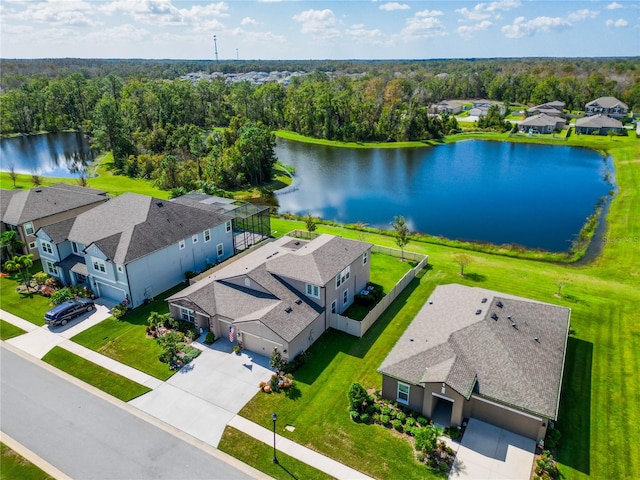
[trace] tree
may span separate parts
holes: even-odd
[[[281,371],[286,363],[282,356],[280,352],[277,348],[274,348],[274,349],[270,358],[270,365],[273,370],[277,371]]]
[[[403,216],[394,216],[394,222],[391,223],[395,231],[396,235],[395,241],[398,246],[401,250],[401,258],[404,262],[404,247],[408,244],[409,240],[409,230],[406,224]]]
[[[356,411],[361,412],[364,408],[369,400],[370,400],[369,395],[362,385],[356,382],[353,382],[350,387],[348,394],[348,396],[350,407],[350,411]]]
[[[557,292],[555,294],[556,297],[562,297],[562,292],[561,294],[562,289],[566,286],[566,281],[562,279],[560,279],[556,281]]]
[[[459,265],[460,269],[460,276],[465,276],[464,270],[472,261],[471,257],[463,253],[459,253],[461,254],[455,254],[453,257],[454,261]]]
[[[24,284],[27,289],[29,288],[29,281],[30,279],[29,270],[33,265],[33,254],[28,254],[26,255],[16,256],[6,262],[5,265],[6,270],[10,272],[19,272],[22,278]]]
[[[305,220],[306,226],[308,231],[311,232],[315,231],[317,228],[317,226],[310,212],[309,211],[306,217],[305,216]]]
[[[159,358],[166,363],[171,363],[175,361],[182,345],[183,335],[179,332],[171,331],[161,336],[156,339],[162,350]]]
[[[17,174],[15,170],[15,166],[12,164],[11,163],[9,170],[9,176],[11,179],[13,183],[13,187],[15,190],[16,186],[16,182],[18,174]]]
[[[6,251],[8,259],[11,259],[15,256],[16,252],[20,250],[24,245],[22,241],[18,238],[18,232],[15,230],[10,230],[3,232],[0,236],[0,247],[2,250],[2,254]]]

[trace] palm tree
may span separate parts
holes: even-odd
[[[15,256],[10,260],[5,263],[5,267],[7,271],[12,272],[19,272],[26,288],[29,289],[29,285],[30,277],[29,270],[33,265],[33,254],[26,254],[28,255]]]
[[[18,232],[15,230],[10,230],[3,232],[0,236],[0,248],[6,251],[9,259],[13,258],[17,252],[22,248],[24,244],[18,237]]]

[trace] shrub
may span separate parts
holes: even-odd
[[[394,409],[391,409],[389,414],[392,419],[395,419],[397,417],[398,411]]]
[[[447,462],[444,461],[440,463],[438,467],[441,472],[446,472],[449,470],[449,466]]]
[[[385,405],[381,408],[381,412],[384,416],[385,415],[389,416],[391,411],[390,407],[389,407]]]
[[[561,436],[561,432],[558,430],[553,428],[548,431],[545,438],[544,442],[545,448],[551,450],[555,450],[559,443]]]
[[[307,354],[305,351],[302,351],[291,360],[283,365],[283,370],[287,373],[293,373],[303,366],[306,362]]]
[[[363,423],[369,423],[370,416],[369,414],[365,412],[360,414],[360,421]]]
[[[355,421],[355,422],[359,421],[360,417],[359,413],[357,411],[353,410],[351,410],[350,413],[351,420]]]
[[[61,287],[61,284],[59,280],[55,277],[50,277],[45,281],[45,285],[53,288],[57,288]]]
[[[392,423],[393,428],[397,430],[398,431],[402,431],[402,422],[398,419],[397,418],[393,420]]]
[[[428,426],[419,428],[420,429],[414,429],[415,442],[415,446],[417,450],[421,450],[426,452],[430,452],[436,447],[438,438],[442,433],[442,429],[433,425]]]
[[[128,310],[126,306],[122,305],[115,305],[117,306],[113,307],[111,312],[113,317],[118,320],[122,318],[126,314]],[[167,363],[169,362],[164,362]]]
[[[185,364],[189,363],[201,353],[200,350],[197,349],[188,345],[187,345],[183,347],[182,348],[184,354],[181,358],[181,359]]]
[[[382,425],[386,426],[389,424],[390,420],[389,416],[385,414],[381,414],[380,417],[380,421]]]
[[[419,416],[417,419],[417,423],[421,426],[423,427],[427,425],[428,423],[428,422],[425,417]]]
[[[416,422],[414,418],[410,417],[408,417],[407,419],[406,417],[405,425],[406,429],[414,427]]]
[[[74,297],[73,292],[68,288],[62,288],[51,295],[52,302],[56,305],[58,305],[68,300],[72,300]]]
[[[204,342],[205,343],[210,345],[211,344],[215,342],[216,338],[215,339],[215,334],[212,332],[208,332],[206,335]]]
[[[403,412],[399,412],[396,417],[399,420],[404,423],[404,422],[406,418],[406,414]]]
[[[45,272],[41,271],[36,273],[31,278],[39,285],[44,285],[47,280],[49,279],[49,275]]]
[[[350,387],[348,394],[348,397],[351,410],[362,411],[365,407],[368,400],[369,395],[368,394],[362,385],[356,382],[353,382]]]
[[[378,413],[374,413],[372,417],[372,421],[375,423],[379,423],[380,419],[380,414]]]

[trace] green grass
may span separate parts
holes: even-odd
[[[4,444],[0,442],[0,453],[1,457],[0,468],[0,480],[54,480],[55,479]]]
[[[434,145],[440,142],[435,141],[415,141],[393,142],[349,142],[320,139],[301,135],[294,132],[283,130],[277,130],[273,133],[279,138],[307,143],[337,147],[356,148],[388,148],[411,147],[422,147]]]
[[[151,312],[165,313],[169,312],[168,305],[163,299],[185,287],[181,284],[160,295],[150,304],[143,305],[131,311],[120,320],[111,317],[73,337],[72,340],[86,347],[146,373],[161,380],[165,380],[171,377],[175,372],[170,370],[167,364],[163,363],[158,360],[161,349],[155,340],[146,337],[147,320]]]
[[[273,453],[272,447],[257,440],[232,427],[226,427],[222,437],[218,449],[229,454],[255,468],[278,480],[289,480],[293,479],[308,480],[326,480],[334,478],[282,452],[277,452],[278,464],[272,463]]]
[[[125,402],[127,402],[152,390],[151,389],[102,367],[60,347],[56,346],[44,356],[42,360],[59,369]]]
[[[0,319],[0,340],[7,340],[26,333],[24,330],[10,323]]]
[[[22,283],[19,275],[15,273],[5,277],[0,277],[0,308],[34,324],[40,326],[45,324],[44,316],[45,312],[51,308],[50,299],[36,293],[20,294],[16,291],[16,287]],[[39,259],[31,269],[31,275],[42,270]]]

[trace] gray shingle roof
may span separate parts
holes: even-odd
[[[180,240],[230,220],[228,216],[191,207],[148,196],[131,193],[125,193],[76,217],[66,239],[86,245],[94,244],[115,263],[126,264],[151,253],[176,243]],[[53,224],[42,229],[50,235],[58,229],[59,225]]]
[[[541,126],[539,127],[551,126],[555,128],[558,123],[562,123],[564,121],[558,117],[550,116],[544,113],[540,113],[540,114],[526,118],[526,119],[520,122],[520,126],[529,126],[534,127]]]
[[[64,184],[58,184],[47,187],[39,187],[28,190],[16,191],[0,190],[0,200],[2,204],[2,221],[8,224],[17,225],[44,218],[83,206],[104,202],[106,198],[106,192],[89,188]]]
[[[468,399],[474,388],[482,396],[550,418],[557,418],[557,410],[563,371],[570,312],[568,308],[533,301],[488,290],[453,284],[438,287],[398,341],[380,367],[379,372],[415,384],[434,382],[443,382]]]
[[[599,115],[595,115],[581,118],[576,121],[576,127],[603,128],[622,128],[622,123],[618,120],[602,114],[597,114]]]
[[[598,106],[609,109],[619,106],[624,109],[628,109],[627,104],[614,97],[610,96],[604,96],[592,101],[587,103],[585,107],[594,106]]]

